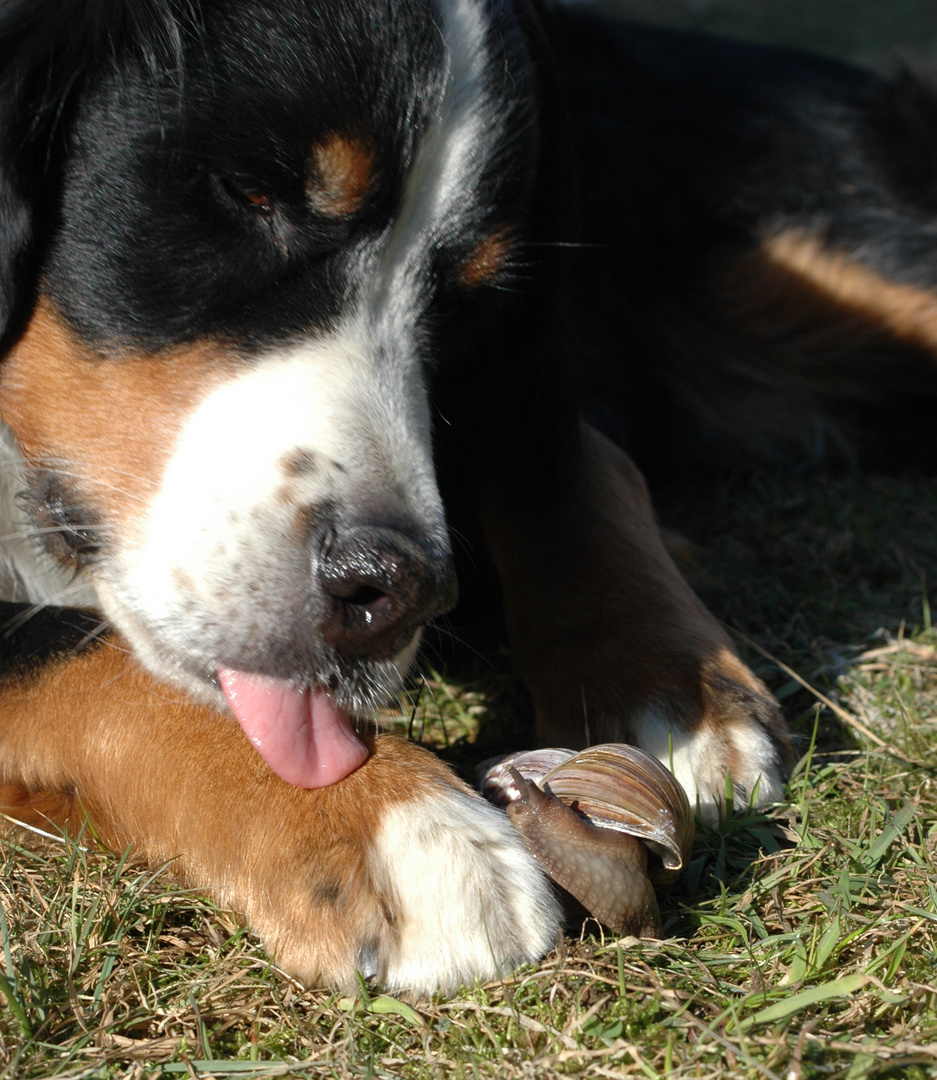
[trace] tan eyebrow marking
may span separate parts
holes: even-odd
[[[359,209],[373,182],[374,153],[370,143],[361,137],[331,134],[322,142],[314,145],[311,150],[306,185],[307,196],[314,209],[328,217],[341,218],[351,214]]]
[[[514,246],[513,238],[509,227],[503,227],[491,233],[478,244],[460,270],[459,279],[464,286],[472,288],[493,280],[507,265]]]

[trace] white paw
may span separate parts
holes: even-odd
[[[399,804],[387,813],[374,843],[373,882],[393,906],[393,931],[367,955],[359,955],[359,968],[389,989],[406,988],[419,992],[454,991],[463,983],[506,975],[520,962],[537,960],[556,944],[561,913],[549,883],[505,815],[477,797],[456,788],[440,788],[422,799]]]
[[[647,715],[635,727],[638,745],[670,768],[687,793],[691,808],[695,809],[703,820],[713,824],[717,823],[726,797],[727,777],[731,777],[732,797],[736,808],[751,805],[761,807],[784,799],[784,790],[781,763],[777,747],[765,731],[755,720],[724,722],[717,726],[704,721],[694,730],[676,729],[659,716]]]

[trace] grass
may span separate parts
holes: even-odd
[[[707,508],[672,502],[665,511],[695,546],[689,572],[706,599],[739,633],[744,652],[784,701],[801,753],[787,803],[764,815],[739,811],[718,831],[702,831],[686,880],[662,900],[666,941],[618,941],[588,926],[539,964],[498,983],[466,988],[452,1000],[403,1001],[364,989],[352,998],[303,989],[279,973],[234,918],[123,857],[83,845],[12,834],[0,844],[0,1079],[59,1077],[608,1077],[923,1078],[937,1073],[937,635],[930,623],[926,584],[937,571],[937,482],[872,478],[761,478],[729,483]],[[523,718],[522,698],[510,677],[492,670],[464,684],[431,672],[413,717],[400,722],[462,763],[489,752],[499,719],[516,733]]]

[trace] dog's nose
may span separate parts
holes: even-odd
[[[320,584],[330,605],[322,629],[326,641],[344,657],[366,656],[379,659],[394,656],[407,646],[416,630],[432,618],[449,610],[457,599],[457,589],[453,563],[448,551],[435,550],[396,528],[360,524],[335,533],[324,546],[319,566]]]

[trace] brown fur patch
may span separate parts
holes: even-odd
[[[232,357],[216,342],[200,342],[160,355],[132,354],[99,356],[75,337],[46,298],[40,299],[29,323],[0,366],[0,414],[13,431],[29,463],[62,469],[80,494],[89,499],[106,520],[125,527],[137,519],[157,488],[183,421],[214,386],[223,382]]]
[[[503,228],[492,233],[481,241],[461,268],[459,279],[464,286],[471,288],[487,283],[496,278],[508,263],[514,246],[511,231],[507,228]]]
[[[342,218],[351,215],[359,209],[371,186],[373,179],[373,150],[366,140],[358,137],[333,134],[312,148],[306,187],[307,195],[314,209],[327,217]]]
[[[916,347],[937,353],[937,295],[907,284],[890,281],[845,253],[825,246],[822,238],[804,230],[788,230],[767,238],[756,250],[736,264],[731,275],[737,296],[749,296],[751,314],[762,323],[767,316],[782,331],[784,324],[794,327],[816,322],[831,340],[842,342],[844,321],[853,328],[847,339],[882,332]],[[840,310],[840,319],[831,316],[831,304]]]
[[[290,477],[302,477],[316,474],[320,469],[319,461],[315,453],[306,449],[299,448],[284,455],[279,462],[280,467],[285,474]]]

